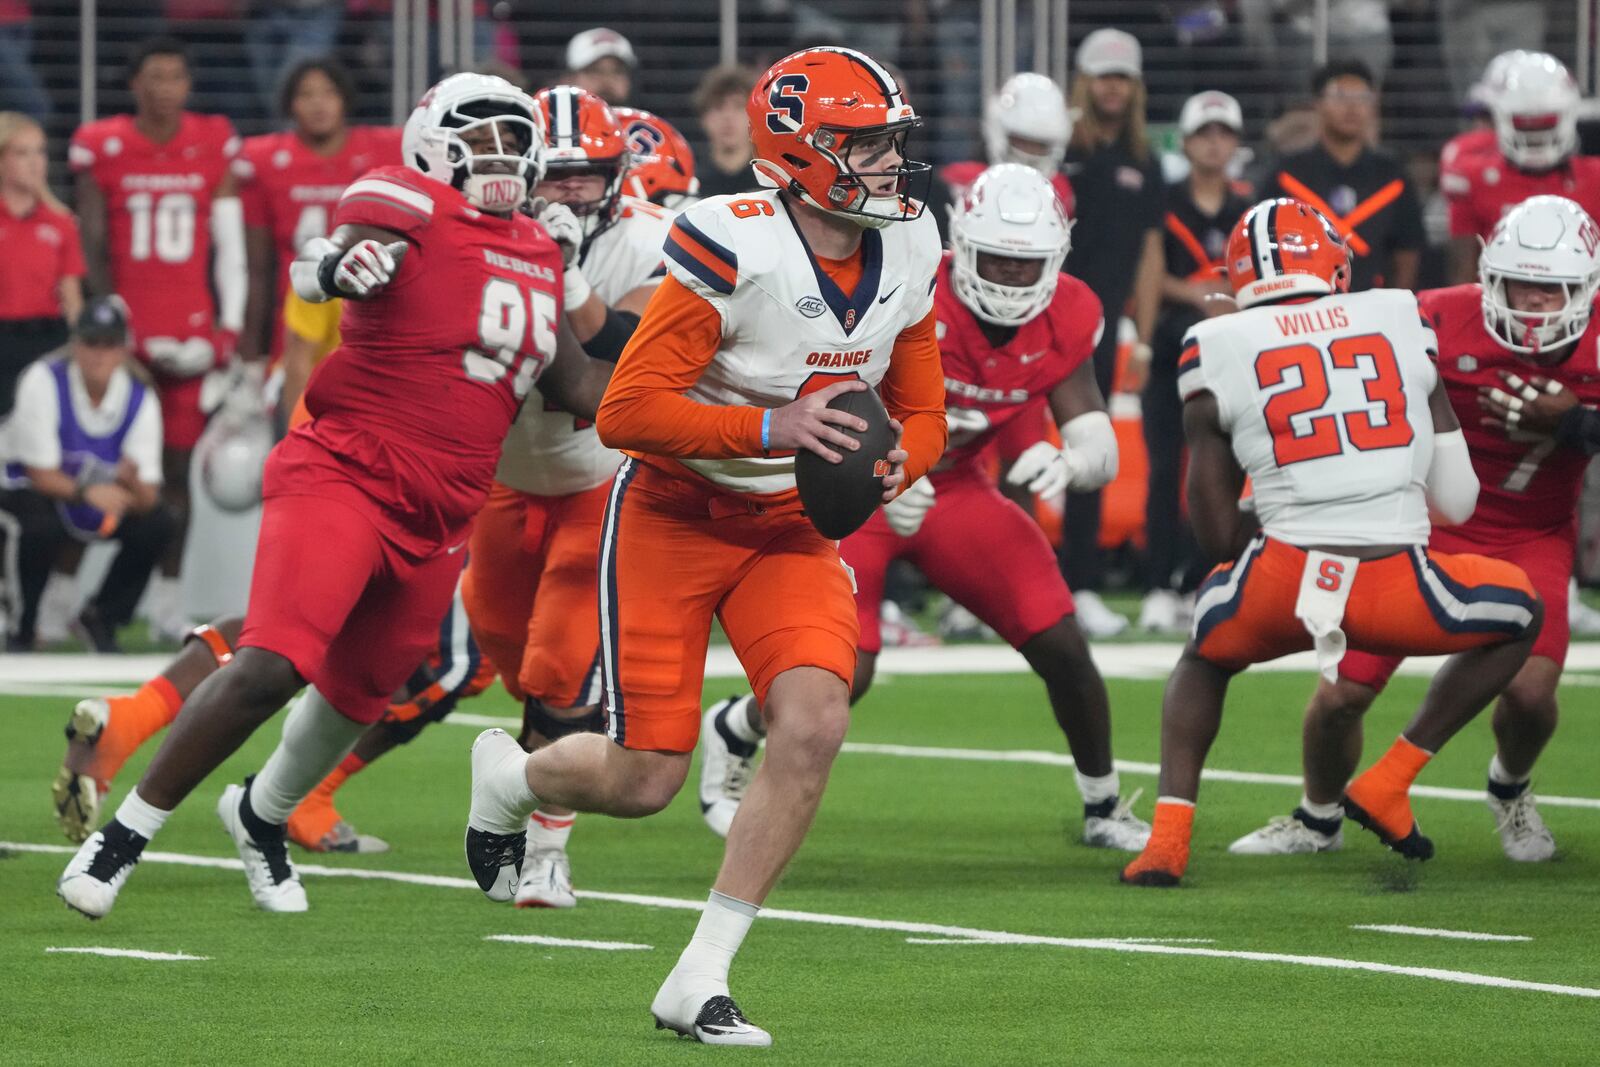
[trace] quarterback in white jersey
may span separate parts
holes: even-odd
[[[1512,564],[1479,556],[1428,552],[1429,516],[1452,525],[1470,517],[1479,490],[1459,427],[1434,366],[1436,340],[1412,293],[1390,290],[1348,295],[1349,251],[1323,215],[1296,200],[1265,200],[1245,214],[1232,232],[1226,258],[1239,313],[1203,321],[1191,330],[1178,364],[1190,460],[1187,493],[1197,539],[1213,559],[1237,558],[1216,568],[1199,591],[1193,634],[1165,692],[1160,790],[1150,842],[1121,876],[1131,885],[1174,886],[1185,872],[1201,765],[1220,724],[1227,683],[1240,669],[1294,652],[1315,649],[1319,667],[1330,679],[1347,647],[1396,654],[1451,654],[1412,721],[1381,760],[1348,786],[1344,813],[1406,856],[1426,860],[1434,850],[1410,813],[1409,787],[1428,759],[1516,674],[1537,634],[1543,610],[1525,574]],[[1253,489],[1249,510],[1239,501],[1247,476]]]
[[[844,393],[877,388],[900,440],[882,461],[885,502],[930,469],[945,447],[944,392],[931,295],[939,256],[936,228],[907,186],[930,169],[906,159],[905,139],[918,120],[893,76],[869,57],[845,48],[816,48],[781,59],[757,82],[748,105],[757,176],[769,191],[701,201],[676,219],[665,243],[668,270],[617,368],[597,420],[602,440],[628,452],[611,488],[601,549],[601,629],[609,739],[574,734],[527,756],[503,731],[485,732],[475,744],[467,858],[489,896],[505,896],[516,874],[527,813],[546,803],[622,816],[643,816],[664,808],[686,780],[700,725],[704,656],[713,622],[719,619],[763,707],[769,751],[729,831],[725,858],[695,935],[650,1005],[657,1025],[711,1044],[767,1045],[771,1035],[747,1020],[729,994],[729,964],[764,900],[806,834],[846,728],[858,630],[850,577],[836,547],[804,516],[794,482],[794,452],[804,448],[833,463],[860,443],[842,429],[865,430],[865,422],[826,403]]]
[[[609,484],[623,456],[602,444],[593,424],[536,399],[523,405],[504,442],[490,496],[475,525],[462,592],[476,638],[524,709],[521,743],[531,749],[572,732],[602,730],[605,722],[595,709],[600,697],[598,570],[601,524]],[[600,98],[571,86],[559,86],[537,94],[546,129],[546,175],[534,190],[536,212],[570,257],[563,277],[566,315],[576,337],[598,358],[616,360],[665,271],[662,250],[672,212],[620,193],[630,159],[619,122]],[[514,900],[519,907],[572,907],[576,902],[565,848],[574,818],[570,810],[549,805],[531,814],[522,874]]]

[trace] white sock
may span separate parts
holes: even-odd
[[[543,849],[565,850],[575,819],[575,814],[552,815],[539,810],[530,814],[527,841],[527,852],[531,853]]]
[[[1303,794],[1298,806],[1302,810],[1313,817],[1322,820],[1342,820],[1344,816],[1344,810],[1341,803],[1337,802],[1325,803],[1315,803],[1307,796]]]
[[[1497,752],[1491,759],[1488,772],[1489,780],[1500,785],[1520,785],[1529,780],[1529,776],[1515,777],[1503,767]]]
[[[753,693],[744,697],[729,708],[724,714],[729,731],[738,739],[748,742],[758,742],[766,736],[766,727]]]
[[[729,968],[734,957],[759,910],[758,906],[712,890],[692,939],[680,957],[675,972],[691,986],[708,987],[709,994],[726,993]]]
[[[116,820],[148,841],[154,838],[171,814],[171,811],[157,808],[142,799],[136,789],[131,791],[119,806],[115,816]]]
[[[1097,777],[1088,776],[1074,768],[1074,775],[1076,784],[1085,805],[1093,805],[1116,799],[1120,794],[1120,784],[1118,772],[1114,770],[1105,776]]]
[[[250,807],[265,823],[283,825],[295,808],[345,757],[370,724],[358,723],[340,713],[313,687],[307,687],[286,718],[280,743],[255,778],[250,789]]]

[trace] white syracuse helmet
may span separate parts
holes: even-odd
[[[1480,256],[1479,271],[1485,327],[1511,351],[1527,354],[1556,350],[1577,340],[1587,327],[1600,278],[1600,229],[1577,203],[1562,197],[1545,195],[1528,198],[1501,218]],[[1562,307],[1552,312],[1517,311],[1511,306],[1507,293],[1508,280],[1562,286],[1565,297]]]
[[[1577,111],[1580,99],[1579,89],[1567,68],[1556,57],[1540,52],[1517,51],[1497,58],[1490,66],[1489,103],[1500,151],[1510,163],[1524,170],[1547,170],[1563,163],[1577,148]]]
[[[1042,74],[1022,71],[1009,79],[987,103],[983,121],[983,133],[989,164],[1014,163],[1029,166],[1051,178],[1059,169],[1072,134],[1072,119],[1063,93],[1054,81]],[[1020,150],[1010,142],[1013,136],[1041,143],[1049,147],[1043,154]]]
[[[1051,301],[1058,282],[1060,268],[1069,250],[1071,225],[1050,181],[1032,167],[1014,163],[1003,163],[986,169],[967,190],[960,204],[953,206],[949,230],[952,253],[952,284],[957,297],[981,320],[1000,326],[1020,326],[1038,315]],[[1042,263],[1037,281],[1023,286],[1004,285],[984,279],[978,272],[979,254],[1038,260]]]
[[[541,113],[532,97],[501,77],[472,73],[459,73],[445,78],[426,93],[405,124],[401,149],[405,163],[429,177],[458,188],[472,205],[490,213],[508,214],[520,207],[544,173],[545,136]],[[464,131],[488,126],[495,132],[496,152],[475,155],[462,138]],[[507,142],[506,133],[520,129],[523,143]]]

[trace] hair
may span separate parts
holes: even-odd
[[[293,102],[305,77],[313,73],[321,73],[329,79],[343,103],[347,120],[357,104],[353,78],[347,68],[331,57],[318,57],[303,60],[290,69],[281,82],[278,101],[279,113],[286,118],[290,117]]]
[[[1093,152],[1101,144],[1107,131],[1096,114],[1090,92],[1090,77],[1080,73],[1073,79],[1070,106],[1074,121],[1070,146],[1084,152]],[[1129,154],[1142,163],[1150,159],[1150,147],[1146,131],[1148,92],[1142,77],[1132,79],[1133,92],[1118,142]]]
[[[24,113],[13,111],[0,111],[0,153],[4,152],[18,133],[29,129],[36,130],[43,134],[43,128],[39,122]],[[37,192],[38,198],[54,211],[71,214],[69,210],[50,190],[47,183]]]
[[[753,90],[758,79],[758,72],[741,65],[720,65],[706,71],[691,96],[691,104],[697,116],[714,109],[727,97],[737,97],[742,104]]]
[[[1371,89],[1376,89],[1377,85],[1372,68],[1365,61],[1355,58],[1346,58],[1331,61],[1315,69],[1312,74],[1311,85],[1313,95],[1320,96],[1331,81],[1344,77],[1354,77],[1360,79]]]
[[[186,68],[193,67],[186,44],[174,37],[163,36],[146,39],[136,44],[128,62],[126,77],[130,82],[139,75],[146,62],[151,58],[158,56],[175,56],[183,62]]]

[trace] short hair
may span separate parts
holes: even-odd
[[[737,96],[741,101],[753,91],[758,77],[757,72],[745,66],[728,64],[716,66],[706,71],[690,98],[696,116],[716,108],[726,97]]]
[[[356,106],[354,81],[348,69],[332,57],[316,57],[302,60],[289,70],[281,83],[278,102],[280,115],[290,117],[292,104],[304,78],[311,73],[321,73],[330,80],[343,103],[347,118]]]
[[[191,68],[192,64],[187,46],[177,38],[169,36],[160,36],[146,39],[136,44],[131,54],[126,71],[126,79],[130,82],[140,74],[145,63],[150,59],[157,56],[175,56],[183,62],[186,68]]]
[[[1327,62],[1313,71],[1311,84],[1313,95],[1320,96],[1331,81],[1344,77],[1354,77],[1360,79],[1371,89],[1377,89],[1377,83],[1371,67],[1365,61],[1355,58],[1346,58]]]

